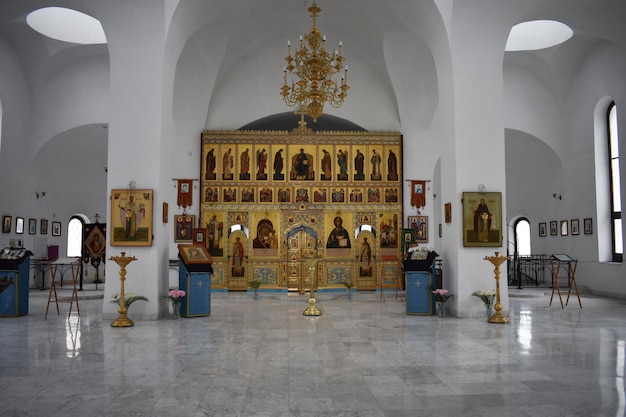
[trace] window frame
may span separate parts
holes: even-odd
[[[81,257],[83,256],[84,232],[85,220],[81,216],[73,215],[69,220],[67,224],[66,253],[68,257],[77,257],[75,256]],[[74,234],[70,233],[70,229],[72,225],[74,220],[80,221],[80,236],[79,255],[70,254],[69,252],[70,248],[74,246],[73,244]],[[72,242],[69,241],[72,239]]]
[[[607,140],[608,172],[610,204],[611,242],[612,262],[623,263],[623,253],[617,252],[616,245],[616,241],[618,236],[616,228],[616,224],[622,224],[621,200],[619,210],[615,209],[616,199],[621,198],[621,185],[619,190],[615,192],[615,180],[620,178],[621,170],[619,152],[619,132],[617,132],[617,137],[613,138],[613,132],[611,128],[613,114],[615,118],[616,131],[618,129],[617,122],[618,113],[616,103],[612,100],[607,109],[606,118]],[[612,154],[615,148],[616,155]],[[624,239],[622,233],[618,234]]]

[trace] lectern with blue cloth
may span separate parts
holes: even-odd
[[[432,292],[435,288],[434,283],[436,279],[435,258],[439,255],[433,251],[416,251],[409,254],[408,258],[403,261],[403,270],[405,274],[406,286],[406,314],[415,315],[433,315],[435,311],[435,298]]]
[[[180,314],[184,317],[210,316],[210,309],[212,265],[213,260],[207,250],[203,245],[178,245],[179,253],[179,289],[183,290],[187,293],[180,305]]]
[[[4,248],[0,253],[0,316],[9,317],[23,316],[28,314],[29,304],[29,264],[32,253],[28,249],[20,248]]]

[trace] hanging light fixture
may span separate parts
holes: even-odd
[[[285,102],[288,106],[298,105],[301,118],[307,113],[316,122],[318,118],[323,112],[326,101],[335,108],[339,108],[347,95],[349,87],[347,83],[348,66],[343,67],[344,58],[342,52],[342,42],[338,43],[340,48],[329,53],[326,49],[326,35],[321,35],[316,25],[316,18],[321,9],[314,3],[307,9],[311,14],[313,25],[309,34],[300,37],[299,46],[293,58],[291,54],[291,44],[288,40],[288,54],[285,60],[288,64],[284,67],[283,82],[281,93]],[[291,81],[291,86],[288,86],[287,73],[291,74],[297,79]],[[334,78],[344,70],[339,82]]]

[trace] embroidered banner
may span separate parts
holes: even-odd
[[[178,195],[177,202],[178,206],[185,208],[192,205],[192,189],[193,179],[178,179]]]
[[[411,205],[418,208],[420,207],[424,207],[426,202],[425,191],[425,181],[411,180]]]

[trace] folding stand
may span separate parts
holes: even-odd
[[[564,307],[559,284],[559,279],[568,279],[568,287],[567,298],[565,304],[566,306],[568,304],[572,288],[573,287],[575,289],[580,308],[582,308],[582,304],[580,298],[578,289],[575,278],[575,274],[577,266],[577,261],[564,254],[552,254],[550,259],[553,281],[553,287],[549,305],[551,306],[555,290],[558,294],[562,309]],[[564,272],[568,275],[558,275]]]
[[[51,275],[51,282],[47,306],[46,308],[45,317],[47,320],[48,311],[52,296],[54,293],[54,301],[56,305],[57,313],[60,316],[59,305],[58,306],[59,300],[57,294],[57,284],[62,288],[63,285],[71,285],[72,287],[68,317],[71,315],[73,304],[75,300],[78,314],[80,314],[77,292],[77,287],[76,287],[78,278],[80,258],[72,259],[66,258],[64,259],[59,259],[51,263],[50,267]],[[63,275],[67,266],[69,266],[72,276],[71,281],[64,281]],[[56,278],[59,271],[60,266],[60,277]]]

